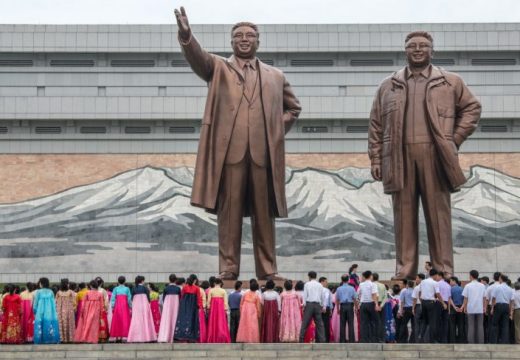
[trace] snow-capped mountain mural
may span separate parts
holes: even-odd
[[[216,258],[217,246],[216,217],[190,205],[189,200],[194,169],[188,167],[160,168],[148,166],[124,172],[103,181],[73,188],[55,194],[18,203],[0,205],[0,259],[37,259],[53,256],[81,258],[114,250],[105,243],[121,243],[122,248],[146,254],[167,251],[205,255]],[[277,255],[296,259],[300,256],[309,260],[362,261],[371,262],[394,258],[394,248],[391,197],[383,194],[381,184],[371,180],[369,168],[349,168],[333,171],[309,168],[301,169],[287,169],[286,186],[290,218],[277,220]],[[458,249],[488,249],[520,243],[520,180],[486,167],[473,166],[468,174],[468,181],[461,191],[452,195],[454,247]],[[251,238],[249,224],[246,220],[244,227],[244,253],[251,253]],[[424,223],[421,219],[421,253],[428,253]],[[141,266],[147,267],[146,260]]]

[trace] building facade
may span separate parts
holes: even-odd
[[[55,280],[63,276],[82,281],[99,273],[114,281],[117,275],[143,273],[154,281],[165,281],[169,272],[211,274],[217,270],[216,218],[189,205],[190,190],[207,85],[193,74],[180,52],[174,25],[0,25],[0,182],[3,190],[0,195],[0,282],[30,280],[45,273]],[[434,63],[461,75],[483,104],[482,120],[476,132],[461,148],[460,161],[469,179],[464,189],[452,197],[453,227],[457,274],[476,268],[485,272],[500,270],[520,274],[520,266],[514,254],[520,247],[520,23],[499,24],[260,25],[260,59],[283,70],[304,107],[298,122],[287,135],[287,193],[291,217],[277,221],[279,264],[283,275],[301,279],[311,266],[335,281],[352,261],[390,277],[394,267],[393,223],[390,198],[383,194],[381,185],[371,180],[367,152],[368,115],[377,86],[387,76],[405,65],[404,37],[413,30],[428,30],[434,37]],[[230,25],[193,25],[194,33],[206,50],[228,57],[230,53]],[[249,227],[244,227],[243,276],[248,278],[254,272]],[[424,223],[421,227],[421,251],[425,260],[428,253]]]

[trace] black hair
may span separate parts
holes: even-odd
[[[121,286],[122,285],[126,283],[126,277],[124,276],[119,276],[118,278],[118,282]]]
[[[15,292],[15,285],[10,283],[5,286],[4,291],[5,291],[11,295],[13,295]]]
[[[470,277],[474,279],[478,279],[479,277],[479,272],[476,270],[471,270],[469,273]]]
[[[349,275],[351,274],[353,270],[358,268],[358,264],[352,264],[349,269],[348,271]]]
[[[495,281],[499,281],[501,273],[502,272],[495,272],[493,275],[494,282]]]
[[[392,293],[395,295],[399,294],[401,290],[401,288],[399,284],[394,284],[392,287]]]
[[[269,281],[268,279],[265,285],[265,288],[268,290],[273,290],[275,288],[275,284],[273,280],[269,279]]]
[[[372,278],[374,281],[378,281],[379,279],[379,274],[375,272],[373,273],[372,274]]]
[[[66,279],[61,279],[60,285],[59,289],[61,290],[59,291],[65,291],[69,290],[69,280],[65,278]]]
[[[490,280],[489,277],[485,276],[484,276],[479,279],[483,281],[484,281],[489,284]]]
[[[289,291],[293,289],[293,282],[291,280],[287,280],[284,282],[284,286],[285,290]]]
[[[369,270],[367,270],[362,273],[363,278],[368,279],[372,276],[372,272]]]
[[[327,278],[325,277],[320,277],[319,280],[320,283],[327,280]]]
[[[220,285],[222,288],[223,284],[223,283],[222,279],[218,278],[216,278],[214,282],[215,285]]]
[[[43,277],[39,279],[38,284],[43,288],[49,288],[50,286],[50,282],[48,278],[44,277]]]
[[[417,276],[419,279],[424,280],[426,278],[425,274],[421,273],[420,272]]]
[[[210,288],[210,284],[209,281],[205,280],[201,282],[200,287],[205,290],[209,288]]]
[[[304,289],[304,282],[300,280],[296,282],[295,286],[295,290],[298,291],[303,291]]]
[[[73,282],[69,282],[69,289],[75,292],[77,291],[77,283]]]
[[[194,274],[190,274],[188,278],[186,279],[186,283],[189,285],[193,285],[197,280],[197,276]]]
[[[157,286],[153,283],[150,283],[148,284],[151,290],[155,292],[158,292],[159,290]]]
[[[170,274],[169,277],[169,282],[171,283],[175,283],[177,279],[177,276],[174,274]]]
[[[214,276],[210,276],[212,277],[209,277],[208,281],[211,288],[213,288],[215,284],[215,282],[217,278]]]
[[[91,289],[98,289],[99,287],[99,282],[95,279],[93,280],[91,280],[89,284]]]
[[[407,280],[407,287],[411,288],[414,287],[414,281],[409,280],[408,282]]]
[[[96,277],[95,279],[98,283],[98,287],[99,287],[103,288],[104,286],[104,280],[100,277]]]
[[[242,281],[236,281],[234,285],[234,289],[238,291],[242,286],[243,285]]]
[[[309,271],[308,273],[308,277],[311,279],[316,279],[317,277],[317,273],[314,271]]]
[[[430,277],[432,277],[438,274],[438,271],[434,268],[432,268],[429,272]]]
[[[177,278],[177,279],[175,284],[180,286],[181,285],[182,285],[186,283],[186,279],[184,277],[181,277]]]
[[[341,279],[342,283],[348,283],[349,279],[349,275],[345,274],[341,276]]]
[[[145,281],[145,277],[141,275],[139,275],[135,277],[135,284],[136,286],[140,284]]]
[[[259,286],[258,282],[254,281],[256,282],[250,282],[250,290],[254,292],[258,291],[259,290]]]
[[[509,279],[507,275],[502,273],[500,276],[500,280],[502,280],[502,282],[507,282]]]

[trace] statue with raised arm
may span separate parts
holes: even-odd
[[[430,256],[434,269],[452,275],[454,270],[452,236],[450,192],[458,191],[466,180],[459,164],[458,150],[462,143],[474,132],[480,119],[481,105],[458,75],[444,70],[431,64],[433,53],[433,38],[428,32],[418,31],[409,34],[405,40],[405,49],[408,65],[384,80],[377,91],[370,116],[368,148],[373,179],[383,182],[384,192],[392,195],[396,252],[396,279],[414,279],[417,274],[419,250],[418,209],[421,201],[425,216]]]
[[[194,72],[208,84],[207,102],[203,116],[191,198],[191,204],[217,214],[219,246],[219,271],[221,279],[236,280],[240,272],[240,261],[243,216],[251,216],[251,222],[256,274],[259,279],[279,279],[275,251],[275,217],[287,217],[287,208],[285,192],[285,136],[297,118],[301,110],[299,102],[281,71],[260,61],[255,55],[259,46],[259,31],[255,24],[247,22],[236,23],[231,30],[231,46],[234,54],[227,58],[209,53],[203,49],[191,31],[185,9],[175,10],[178,28],[178,38],[184,55]]]

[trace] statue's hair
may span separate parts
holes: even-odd
[[[411,38],[416,37],[422,37],[430,41],[432,44],[433,46],[433,38],[430,33],[429,33],[425,31],[413,31],[407,35],[405,39],[405,43],[409,41]]]
[[[258,39],[260,35],[257,25],[251,22],[239,22],[234,25],[233,26],[231,30],[231,36],[235,30],[240,27],[245,26],[252,28],[255,32],[257,36]]]

